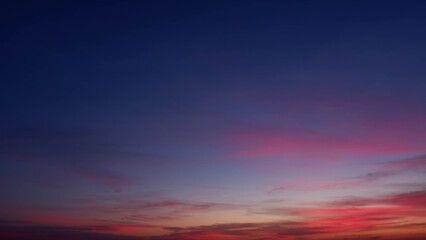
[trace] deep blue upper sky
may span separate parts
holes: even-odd
[[[161,108],[179,108],[207,93],[218,94],[227,89],[274,87],[286,88],[296,85],[344,85],[348,87],[371,88],[373,78],[385,88],[395,87],[402,91],[411,89],[400,89],[401,84],[408,88],[424,87],[424,73],[420,64],[425,58],[424,4],[420,1],[372,1],[95,1],[7,1],[2,3],[1,72],[2,85],[0,94],[4,112],[2,120],[6,124],[48,124],[63,117],[75,117],[87,111],[92,113],[110,111],[132,111],[136,108],[142,111],[151,111]],[[363,51],[373,54],[385,54],[393,51],[398,54],[376,60],[357,58],[356,54]],[[303,74],[320,76],[317,80],[301,80],[283,76]],[[350,74],[353,78],[340,79],[342,72],[346,75]],[[409,76],[405,80],[395,75]]]

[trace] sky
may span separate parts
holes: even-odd
[[[269,240],[282,239],[305,240],[426,240],[426,19],[426,3],[422,1],[262,1],[258,0],[232,1],[126,1],[2,1],[0,39],[0,238],[14,240]]]

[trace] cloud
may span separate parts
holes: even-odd
[[[278,184],[279,186],[273,188],[268,191],[270,194],[283,192],[288,191],[306,191],[310,192],[315,191],[319,191],[336,190],[356,187],[361,186],[367,182],[360,180],[355,181],[337,182],[332,183],[330,182],[324,182],[322,183],[318,181],[302,179],[298,180],[293,180]]]
[[[285,182],[275,183],[273,187],[267,193],[276,193],[288,191],[322,191],[346,189],[364,186],[379,183],[383,180],[406,173],[409,171],[421,171],[426,165],[426,154],[411,158],[387,162],[371,165],[382,169],[356,176],[337,180],[333,182],[324,182],[317,180],[302,178],[290,180]],[[422,188],[426,185],[422,183],[389,183],[381,185],[394,188],[396,187],[403,188],[411,187],[418,188]]]
[[[159,239],[292,239],[297,236],[303,236],[310,235],[313,229],[309,227],[304,227],[302,223],[290,222],[268,222],[266,223],[242,223],[220,224],[205,226],[182,228],[168,228],[166,229],[176,232]]]
[[[426,155],[421,155],[412,158],[402,159],[403,160],[390,161],[383,163],[379,164],[380,166],[384,166],[389,168],[404,169],[421,168],[426,167]]]
[[[135,231],[145,229],[159,228],[157,226],[147,225],[88,225],[86,226],[73,226],[72,229],[82,231],[90,231],[109,232],[122,233]]]
[[[422,190],[424,191],[417,191],[405,193],[394,195],[388,198],[382,199],[383,202],[389,204],[405,206],[412,207],[414,208],[426,210],[426,190]]]
[[[134,185],[134,182],[130,179],[124,176],[120,176],[116,174],[114,175],[102,173],[97,173],[86,171],[77,171],[76,174],[86,179],[105,186],[109,187],[113,189],[117,192],[121,191],[122,188],[127,187]]]
[[[98,226],[97,228],[75,227],[53,226],[35,225],[29,226],[11,225],[7,226],[3,225],[0,228],[0,238],[4,239],[15,240],[19,240],[23,239],[30,240],[59,240],[57,239],[66,240],[133,240],[142,239],[139,237],[133,237],[129,236],[106,233],[96,232],[99,230],[111,230],[111,228],[107,227]]]
[[[395,172],[387,171],[378,171],[374,172],[370,172],[363,175],[358,176],[353,179],[359,179],[359,180],[368,182],[375,181],[385,178],[395,175]]]
[[[374,234],[369,233],[370,230],[378,230],[391,229],[392,225],[387,226],[382,224],[392,222],[396,218],[380,218],[373,214],[369,215],[365,213],[352,218],[350,217],[333,218],[329,219],[298,221],[285,221],[258,223],[243,223],[219,224],[204,226],[181,228],[165,227],[166,230],[173,231],[169,235],[151,238],[160,240],[171,239],[169,240],[180,239],[188,240],[193,239],[210,239],[214,240],[225,239],[243,240],[246,239],[260,240],[289,239],[315,239],[322,236],[322,239],[336,240],[349,239],[380,239],[389,237],[385,230],[381,233],[376,231]],[[417,230],[426,224],[414,225],[404,224],[400,227],[412,228]],[[420,239],[415,237],[397,238],[395,239]]]
[[[373,183],[385,178],[395,175],[395,173],[390,171],[378,171],[376,172],[371,172],[366,174],[351,178],[335,181],[337,182],[322,182],[318,180],[302,179],[297,179],[275,184],[276,186],[267,192],[269,193],[277,193],[287,191],[319,191],[336,190],[352,188],[358,187]]]
[[[371,230],[383,232],[383,237],[387,237],[386,232],[394,228],[409,229],[413,232],[417,232],[422,236],[426,236],[426,232],[423,227],[426,225],[426,191],[422,190],[374,197],[347,197],[344,199],[335,201],[311,203],[312,207],[305,207],[299,208],[295,207],[279,208],[266,208],[252,209],[250,213],[281,216],[286,218],[291,217],[301,220],[295,221],[296,225],[303,226],[302,231],[307,237],[311,234],[349,234],[358,233],[367,234]]]
[[[161,236],[143,237],[129,236],[117,234],[102,233],[98,231],[121,233],[121,231],[107,226],[67,227],[60,226],[20,225],[3,223],[0,227],[0,237],[9,239],[50,240],[56,239],[75,240],[97,239],[114,240],[118,239],[125,240],[195,240],[201,239],[212,240],[230,239],[228,240],[245,240],[249,239],[256,240],[295,239],[315,239],[319,236],[327,237],[328,240],[372,239],[387,239],[388,235],[385,230],[381,232],[377,230],[381,230],[394,228],[396,226],[390,225],[384,227],[374,228],[376,231],[373,235],[366,230],[373,229],[374,224],[382,220],[378,219],[364,219],[365,223],[361,224],[351,224],[344,226],[335,219],[314,222],[312,221],[301,221],[297,222],[285,221],[258,223],[241,223],[219,224],[191,227],[180,228],[176,227],[164,227],[164,229],[172,233]],[[424,228],[426,224],[422,223],[414,223],[410,224],[402,224],[396,227],[411,229],[418,231],[416,235],[401,237],[396,236],[391,239],[400,240],[405,239],[409,240],[420,239],[426,232],[418,229]],[[392,221],[384,218],[383,221]],[[339,219],[344,222],[347,219]]]
[[[348,197],[342,200],[335,201],[331,201],[327,203],[330,206],[337,206],[345,208],[352,208],[356,206],[363,207],[371,205],[375,206],[380,205],[406,207],[407,210],[423,209],[426,210],[426,190],[421,190],[419,191],[412,191],[394,194],[382,196],[367,198],[369,197]]]
[[[3,132],[0,136],[0,158],[8,167],[16,169],[14,173],[21,171],[19,179],[16,174],[8,177],[17,182],[28,182],[28,178],[35,184],[52,189],[63,189],[79,180],[87,181],[119,191],[135,184],[135,179],[123,173],[130,167],[141,166],[149,167],[162,166],[171,159],[153,154],[128,150],[124,150],[108,132],[92,129],[84,129],[64,127],[36,127],[17,127]],[[4,171],[3,178],[7,178],[10,172]]]
[[[137,209],[153,210],[157,209],[170,210],[171,217],[192,209],[202,210],[233,209],[237,208],[254,209],[251,213],[262,214],[272,214],[285,217],[292,217],[296,220],[255,223],[232,223],[185,227],[165,226],[161,228],[171,233],[162,236],[142,237],[126,237],[120,234],[133,231],[160,227],[153,225],[144,225],[119,223],[100,221],[85,222],[71,221],[61,222],[67,226],[51,226],[60,223],[40,221],[20,223],[4,221],[0,223],[1,236],[11,239],[26,238],[28,234],[30,240],[62,238],[67,240],[82,239],[116,239],[116,235],[110,235],[105,233],[112,233],[119,234],[124,239],[157,240],[188,240],[202,239],[211,240],[228,239],[232,240],[301,239],[315,239],[320,236],[331,240],[352,239],[388,239],[388,230],[398,228],[411,231],[419,236],[426,236],[425,228],[426,224],[425,214],[426,208],[426,191],[414,191],[390,195],[366,198],[350,198],[322,203],[314,203],[313,207],[299,208],[264,208],[260,205],[249,206],[215,203],[199,203],[175,201],[137,202],[130,206],[115,207],[114,211],[133,212]],[[156,215],[151,212],[144,214],[124,214],[128,220],[158,220]],[[414,235],[405,239],[420,239]],[[404,239],[396,235],[395,239]],[[374,230],[374,234],[370,231]]]
[[[344,138],[335,138],[328,136],[323,136],[319,138],[288,137],[282,136],[274,136],[261,134],[241,133],[235,133],[236,142],[252,146],[248,149],[239,150],[233,153],[237,157],[262,157],[274,155],[289,154],[299,154],[304,155],[303,152],[314,153],[318,153],[320,158],[322,153],[326,153],[330,152],[334,153],[338,156],[344,156],[356,154],[391,154],[409,152],[417,148],[393,145],[366,143]]]
[[[154,201],[128,201],[119,199],[106,199],[105,201],[93,199],[78,199],[76,206],[58,207],[32,208],[4,207],[0,209],[4,216],[8,216],[25,222],[43,224],[73,224],[84,223],[87,225],[98,225],[97,222],[106,222],[101,219],[115,219],[126,222],[137,223],[145,223],[150,224],[154,221],[160,223],[187,217],[192,214],[197,213],[204,213],[225,210],[246,209],[248,205],[226,203],[204,202],[178,201],[174,200]],[[96,216],[96,219],[90,218],[86,216]]]

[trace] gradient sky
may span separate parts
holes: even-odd
[[[0,141],[0,239],[55,240],[271,240],[280,239],[309,240],[426,240],[426,3],[421,1],[113,1],[5,1],[1,2]]]

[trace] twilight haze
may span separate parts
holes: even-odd
[[[306,240],[426,240],[426,1],[201,1],[109,1],[2,1],[1,6],[1,27],[0,208],[0,239],[16,240],[268,240],[283,239]]]

